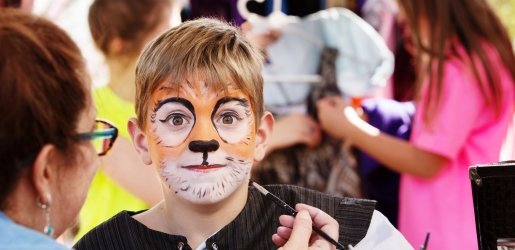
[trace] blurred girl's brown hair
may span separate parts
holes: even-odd
[[[110,47],[110,43],[116,38],[122,39],[124,43],[123,54],[129,56],[137,56],[143,47],[145,39],[163,20],[165,13],[164,11],[172,5],[171,0],[95,0],[92,4],[89,10],[88,20],[91,33],[97,47],[106,55],[111,55]]]
[[[487,45],[496,50],[503,63],[511,74],[512,78],[515,79],[515,58],[510,40],[507,32],[489,4],[486,0],[398,0],[401,10],[406,14],[406,18],[411,29],[411,35],[416,51],[416,60],[418,76],[417,85],[419,90],[423,80],[429,78],[429,99],[424,101],[430,102],[429,116],[435,112],[441,96],[442,86],[443,65],[446,57],[448,42],[456,38],[465,49],[472,65],[473,73],[479,84],[485,99],[490,104],[499,112],[502,101],[501,86],[498,82],[499,77],[490,59],[487,55]],[[419,23],[421,18],[425,18],[429,27],[429,40],[423,45]],[[422,64],[422,54],[430,55],[428,61]],[[481,71],[485,71],[486,81],[478,76]],[[425,116],[428,121],[429,117]]]

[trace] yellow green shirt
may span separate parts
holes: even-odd
[[[100,167],[92,182],[88,196],[82,209],[79,216],[80,224],[80,228],[76,238],[77,240],[94,227],[123,210],[136,211],[149,208],[148,204],[130,193],[112,181],[109,177],[105,175],[100,165]],[[135,117],[134,104],[126,101],[117,96],[108,86],[98,88],[94,91],[93,96],[97,109],[97,117],[111,121],[119,130],[119,136],[130,139],[127,127],[128,118]]]

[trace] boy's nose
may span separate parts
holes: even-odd
[[[220,145],[219,145],[218,141],[214,140],[208,140],[210,141],[202,140],[194,140],[196,141],[191,141],[189,144],[189,148],[192,152],[205,153],[215,151],[218,149]]]

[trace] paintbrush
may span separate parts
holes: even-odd
[[[266,197],[284,210],[287,214],[295,217],[298,212],[293,208],[285,202],[270,192],[260,185],[256,183],[251,180],[250,183],[253,186]],[[344,246],[332,238],[319,228],[314,226],[312,226],[312,230],[314,231],[323,238],[337,247],[337,249],[345,249]]]

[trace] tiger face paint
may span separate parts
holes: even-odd
[[[152,161],[156,163],[163,182],[173,193],[189,201],[200,204],[214,203],[224,199],[236,190],[249,177],[254,157],[256,128],[254,115],[247,96],[240,90],[231,85],[227,91],[215,91],[202,81],[198,80],[185,83],[174,89],[162,86],[151,96],[151,110],[146,133],[148,137],[148,146]]]

